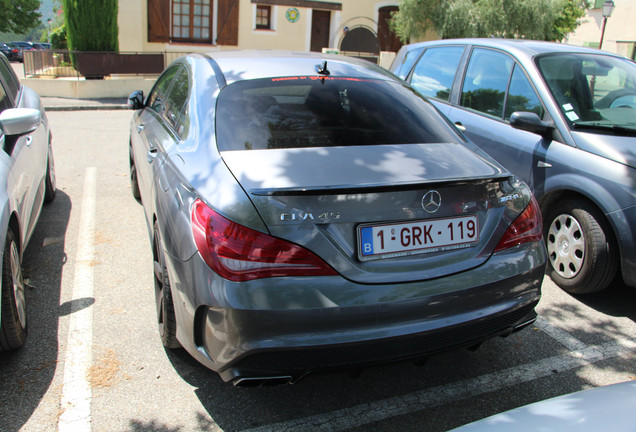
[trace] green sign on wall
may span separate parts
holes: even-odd
[[[286,12],[286,17],[289,22],[294,23],[298,21],[300,15],[298,10],[299,9],[291,7],[293,8],[288,8]]]

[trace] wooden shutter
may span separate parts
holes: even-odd
[[[239,0],[218,0],[217,30],[218,32],[216,43],[220,45],[238,45],[239,10]]]
[[[147,0],[148,12],[148,42],[170,42],[170,0]]]

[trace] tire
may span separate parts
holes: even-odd
[[[551,279],[564,290],[573,294],[585,294],[598,292],[606,288],[613,280],[618,268],[617,257],[617,248],[608,224],[599,210],[585,200],[579,199],[567,199],[555,204],[554,208],[549,211],[544,226],[546,243],[549,261],[547,272]]]
[[[139,202],[141,202],[141,197],[140,190],[137,177],[137,172],[135,163],[132,157],[132,150],[131,148],[130,163],[130,178],[133,197]]]
[[[55,169],[53,155],[51,147],[49,142],[49,148],[47,160],[47,169],[45,183],[45,189],[44,202],[49,203],[53,201],[56,195],[56,182]]]
[[[5,243],[2,272],[1,291],[2,299],[0,329],[0,350],[4,351],[16,349],[24,345],[28,332],[27,317],[26,291],[22,273],[20,251],[12,231],[8,230]]]
[[[156,306],[158,327],[162,343],[165,347],[170,349],[179,348],[180,345],[176,337],[176,322],[170,284],[170,280],[168,274],[160,234],[158,228],[157,221],[154,225],[153,258],[155,293]]]

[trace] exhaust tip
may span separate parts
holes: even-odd
[[[239,387],[253,388],[260,387],[278,386],[281,385],[290,384],[293,382],[293,378],[290,376],[271,376],[269,377],[239,377],[233,380],[234,386]]]

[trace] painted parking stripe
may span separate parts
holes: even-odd
[[[85,172],[84,187],[80,217],[71,309],[68,332],[61,402],[61,414],[58,423],[58,431],[63,432],[69,431],[76,432],[87,432],[91,430],[91,400],[92,394],[88,379],[88,374],[92,360],[92,331],[94,292],[95,227],[96,199],[96,187],[97,167],[88,167]]]
[[[457,401],[467,399],[515,385],[545,377],[620,356],[636,357],[636,342],[630,339],[622,339],[598,346],[585,346],[583,349],[544,359],[539,361],[502,370],[470,379],[431,388],[405,395],[360,405],[331,412],[250,429],[249,432],[264,432],[286,430],[298,430],[327,431],[342,430],[361,426]]]
[[[535,326],[570,350],[575,351],[583,350],[586,346],[586,344],[568,333],[564,330],[554,325],[548,320],[542,317],[538,317],[535,323]]]

